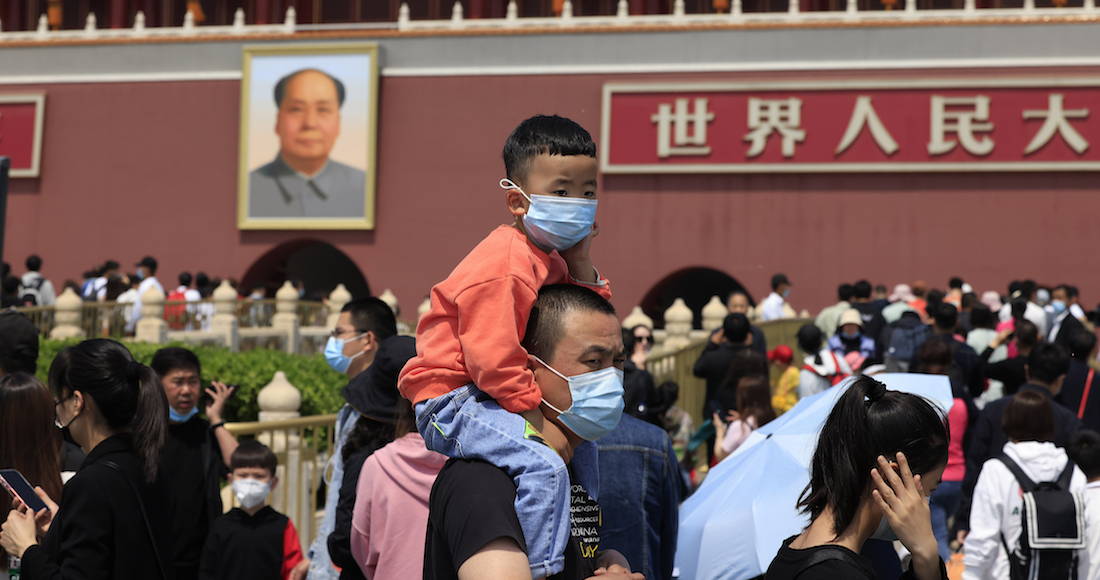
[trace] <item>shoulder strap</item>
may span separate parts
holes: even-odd
[[[828,546],[816,550],[807,560],[805,564],[796,575],[796,578],[803,572],[812,567],[825,562],[835,560],[840,560],[859,570],[866,580],[874,580],[873,576],[867,576],[863,568],[845,549]]]
[[[145,507],[138,490],[132,479],[113,461],[107,460],[103,462],[103,464],[119,473],[128,483],[134,494],[141,512],[152,546],[154,554],[161,572],[161,577],[167,580],[164,565],[157,546],[157,542],[148,519]]]
[[[1036,488],[1036,484],[1024,473],[1017,463],[1002,452],[993,457],[999,460],[1012,472],[1024,493],[1031,492]]]
[[[1070,485],[1074,471],[1075,463],[1071,460],[1067,459],[1067,463],[1062,473],[1061,473],[1056,481],[1062,491],[1069,491]]]
[[[1087,402],[1091,386],[1095,372],[1095,368],[1090,368],[1087,377],[1077,415],[1079,419],[1083,419],[1083,417]]]

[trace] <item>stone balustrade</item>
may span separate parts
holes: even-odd
[[[964,22],[987,18],[1027,21],[1078,21],[1100,17],[1094,0],[1083,0],[1082,6],[1066,6],[1066,0],[1055,0],[1055,8],[1037,8],[1034,0],[1025,0],[1020,8],[978,8],[976,0],[963,0],[961,9],[918,9],[916,0],[880,0],[885,10],[860,10],[858,0],[845,0],[843,10],[801,11],[799,0],[789,0],[788,10],[780,12],[743,12],[743,0],[729,0],[722,12],[687,14],[684,0],[673,0],[668,14],[631,14],[628,0],[618,0],[615,15],[576,16],[573,0],[563,0],[560,14],[553,17],[520,17],[516,0],[509,0],[504,18],[467,17],[460,1],[455,0],[450,19],[412,20],[407,3],[401,3],[396,22],[335,23],[299,25],[294,7],[288,7],[282,24],[246,24],[244,9],[237,9],[232,25],[197,25],[189,11],[181,26],[147,27],[144,12],[137,11],[132,28],[100,28],[95,13],[89,12],[83,29],[52,30],[46,14],[40,16],[36,31],[0,32],[0,45],[7,42],[52,42],[178,39],[218,39],[229,37],[287,38],[301,32],[363,30],[391,30],[417,32],[485,31],[555,29],[603,29],[620,27],[645,27],[738,25],[758,23],[765,25],[784,24],[815,26],[865,24],[893,25],[901,23],[957,21]]]

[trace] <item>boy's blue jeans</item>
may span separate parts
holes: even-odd
[[[564,567],[564,554],[570,535],[570,482],[565,463],[558,453],[540,439],[527,437],[534,431],[522,416],[501,408],[494,399],[470,384],[437,398],[416,404],[417,426],[428,448],[453,458],[481,459],[505,470],[513,479],[517,488],[515,509],[525,537],[526,549],[533,578],[544,578],[562,571]]]

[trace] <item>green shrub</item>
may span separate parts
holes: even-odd
[[[211,379],[241,386],[236,395],[228,401],[224,417],[227,421],[256,421],[259,413],[257,397],[260,390],[271,381],[276,371],[283,371],[289,381],[302,392],[302,403],[300,411],[303,416],[335,413],[345,403],[340,392],[348,377],[332,370],[320,354],[309,356],[294,355],[275,350],[257,349],[235,353],[225,348],[177,343],[166,345],[128,342],[124,344],[138,362],[148,365],[156,351],[167,346],[181,346],[194,352],[200,360],[204,388]],[[41,340],[37,376],[46,382],[49,366],[61,348],[78,343],[76,339],[67,341]]]

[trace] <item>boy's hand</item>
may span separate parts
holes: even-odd
[[[592,239],[598,235],[599,229],[598,222],[594,222],[588,235],[572,247],[559,253],[566,262],[568,267],[570,276],[579,281],[589,283],[598,283],[596,272],[589,255]]]

